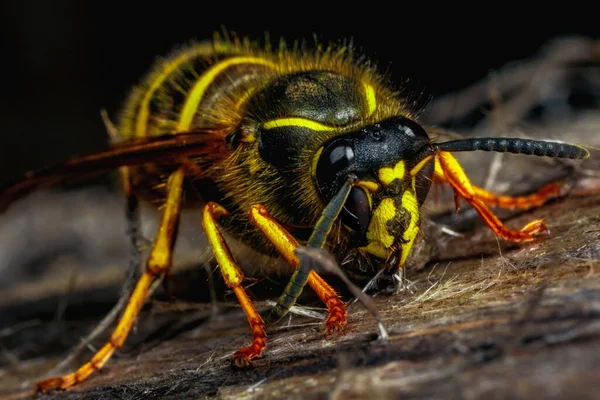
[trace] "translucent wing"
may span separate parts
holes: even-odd
[[[165,165],[174,165],[179,164],[184,160],[204,161],[208,162],[226,153],[225,138],[230,130],[210,128],[206,130],[128,140],[112,146],[106,150],[72,158],[64,162],[45,168],[28,172],[21,178],[0,187],[0,211],[4,211],[12,202],[38,188],[58,185],[82,178],[87,178],[109,172],[123,166],[133,166],[146,164]]]
[[[442,142],[452,140],[456,140],[468,138],[469,136],[465,134],[461,134],[456,132],[440,128],[428,126],[424,126],[424,128],[433,142]]]

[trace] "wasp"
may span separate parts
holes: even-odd
[[[315,50],[279,48],[275,50],[244,39],[215,39],[191,44],[158,61],[125,101],[117,126],[118,138],[104,151],[76,157],[44,169],[28,172],[23,178],[4,187],[0,195],[0,208],[37,188],[60,183],[76,177],[119,169],[127,195],[147,201],[161,209],[161,221],[144,269],[108,342],[85,364],[72,373],[38,382],[39,391],[71,388],[101,368],[124,343],[149,294],[152,283],[170,271],[180,215],[183,207],[196,207],[223,280],[237,298],[251,328],[252,342],[232,355],[234,364],[240,367],[247,366],[267,348],[265,321],[276,321],[286,315],[308,283],[328,309],[325,331],[341,330],[348,320],[345,305],[337,291],[315,271],[302,266],[296,251],[300,246],[325,249],[339,261],[350,256],[364,274],[373,276],[383,270],[394,273],[403,269],[419,232],[422,208],[433,182],[448,184],[458,197],[469,203],[498,237],[515,242],[531,241],[548,230],[543,220],[534,220],[519,230],[509,229],[489,207],[528,208],[540,205],[561,191],[558,184],[550,184],[530,196],[513,197],[497,195],[472,184],[452,153],[477,150],[585,160],[590,154],[584,147],[562,143],[499,137],[461,139],[439,142],[433,140],[402,97],[374,67],[345,45],[317,46]],[[263,321],[243,286],[245,276],[224,236],[225,232],[268,256],[285,260],[294,270],[286,289]]]

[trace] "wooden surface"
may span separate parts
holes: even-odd
[[[230,366],[233,352],[250,342],[248,324],[230,294],[224,292],[221,278],[215,279],[220,300],[217,312],[208,300],[208,283],[202,269],[182,268],[207,257],[198,233],[182,234],[174,275],[167,281],[176,299],[170,300],[162,289],[145,308],[125,347],[98,373],[73,389],[41,396],[34,393],[35,381],[46,378],[82,336],[92,330],[117,300],[127,253],[126,238],[115,233],[123,231],[121,199],[93,193],[68,203],[47,194],[34,195],[3,215],[0,224],[0,399],[42,398],[46,399],[257,398],[352,398],[500,399],[511,398],[594,399],[600,392],[600,158],[595,150],[592,159],[573,170],[574,163],[558,163],[533,157],[504,156],[497,165],[501,167],[492,187],[498,192],[524,193],[554,178],[566,178],[576,191],[529,212],[499,212],[511,228],[520,228],[534,218],[545,218],[552,235],[530,243],[514,245],[497,240],[467,206],[457,217],[452,212],[451,192],[440,193],[440,203],[428,202],[423,236],[413,251],[402,290],[392,295],[377,294],[373,297],[391,338],[386,342],[378,341],[376,323],[359,302],[349,305],[349,323],[344,334],[323,337],[323,320],[295,315],[267,327],[268,348],[250,369],[238,370]],[[592,70],[588,68],[593,56],[597,64],[597,42],[582,40],[551,48],[541,58],[502,70],[494,77],[501,94],[507,132],[537,104],[548,100],[533,97],[549,92],[548,85],[563,90],[565,63],[583,62],[587,88],[593,88]],[[596,109],[575,114],[547,116],[527,124],[527,137],[554,138],[600,147],[600,116]],[[439,99],[437,110],[452,110],[452,114],[429,114],[432,124],[453,124],[489,100],[490,85],[483,82],[452,98]],[[482,186],[490,176],[490,154],[474,153],[459,156],[471,178]],[[266,299],[277,298],[286,280],[270,277],[250,288],[260,310],[268,310]],[[499,116],[491,113],[472,129],[475,135],[498,134],[492,122]],[[60,372],[69,372],[91,357],[91,349]],[[183,228],[200,225],[198,214],[182,219]],[[318,305],[308,291],[300,304]],[[107,332],[91,344],[98,349],[108,337]],[[156,223],[151,222],[143,233],[150,238]],[[460,236],[445,233],[443,227],[453,228]],[[92,259],[93,267],[79,266]]]
[[[346,334],[323,338],[322,321],[295,316],[269,328],[268,350],[249,370],[234,370],[230,364],[232,352],[247,343],[249,335],[245,320],[237,307],[226,308],[211,318],[210,307],[199,305],[185,308],[186,303],[156,303],[143,314],[136,333],[129,339],[127,347],[100,372],[76,388],[43,398],[197,398],[217,396],[223,398],[277,398],[290,396],[356,398],[376,394],[382,397],[395,397],[402,394],[415,398],[597,398],[600,369],[600,198],[596,195],[558,201],[511,221],[510,226],[519,226],[531,218],[545,216],[553,235],[547,239],[499,251],[498,243],[485,227],[466,238],[446,237],[438,242],[455,253],[418,272],[408,274],[406,289],[392,296],[376,296],[375,301],[390,335],[388,342],[377,342],[377,330],[373,319],[358,302],[350,306],[349,324]],[[53,339],[61,345],[42,344],[54,325],[51,321],[11,334],[12,352],[26,352],[20,347],[40,345],[38,357],[2,368],[2,394],[7,398],[25,398],[31,395],[34,382],[65,355],[68,341],[94,323],[79,316],[60,328],[65,336]],[[102,295],[95,297],[102,305]]]

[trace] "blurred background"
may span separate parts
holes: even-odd
[[[356,47],[372,59],[421,104],[444,112],[423,115],[436,125],[450,127],[471,126],[485,116],[490,84],[486,85],[475,101],[467,102],[470,109],[455,117],[453,94],[477,82],[485,82],[506,66],[540,57],[556,38],[570,38],[561,47],[577,52],[575,58],[585,63],[593,50],[585,49],[579,54],[580,39],[599,38],[598,24],[584,21],[585,12],[578,12],[577,18],[570,18],[563,9],[559,15],[531,17],[511,8],[506,14],[491,7],[478,15],[453,13],[427,5],[429,9],[412,9],[404,2],[400,11],[368,2],[363,4],[328,7],[324,4],[292,3],[239,5],[198,2],[192,4],[169,1],[159,3],[85,2],[72,0],[36,1],[5,1],[0,6],[0,38],[3,70],[0,97],[0,183],[17,178],[26,171],[103,148],[108,139],[100,114],[104,108],[113,120],[129,91],[159,56],[168,54],[175,46],[194,40],[209,39],[223,28],[261,40],[268,31],[273,42],[282,36],[290,43],[297,39],[335,41],[352,38]],[[12,206],[0,220],[0,289],[29,274],[41,278],[43,271],[52,276],[63,276],[48,266],[58,265],[63,273],[65,267],[122,265],[127,253],[122,198],[114,195],[115,186],[103,183],[88,190],[51,193],[37,193]],[[588,78],[569,79],[568,89],[559,92],[560,104],[597,107],[597,86],[590,86]],[[198,259],[202,250],[198,217],[183,222],[192,232],[188,248],[192,250],[189,260]],[[555,85],[538,86],[535,93],[554,92]],[[151,219],[144,227],[147,237],[153,237],[154,224]],[[531,72],[518,74],[521,81],[531,79]],[[435,107],[435,98],[452,105]],[[516,92],[509,84],[506,93]]]
[[[457,90],[483,78],[507,62],[531,57],[553,37],[568,35],[599,36],[598,23],[585,23],[583,12],[571,20],[567,14],[534,18],[512,10],[505,15],[498,10],[483,11],[479,16],[469,13],[448,13],[441,9],[413,9],[403,3],[401,12],[370,3],[360,4],[360,12],[352,12],[350,3],[342,9],[324,4],[299,3],[257,4],[241,6],[228,3],[182,2],[139,3],[108,1],[96,2],[69,0],[39,1],[4,0],[0,6],[1,14],[0,33],[3,75],[0,97],[1,136],[0,182],[17,177],[24,171],[58,161],[68,156],[95,150],[103,146],[107,139],[99,111],[105,108],[113,119],[127,93],[158,56],[168,54],[174,46],[196,39],[201,40],[209,38],[223,27],[261,40],[268,31],[273,41],[282,36],[290,42],[304,38],[310,43],[314,34],[323,41],[353,38],[356,45],[388,71],[396,84],[409,78],[408,88],[422,94],[423,101]]]

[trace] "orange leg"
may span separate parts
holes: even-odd
[[[435,175],[436,179],[442,179],[453,187],[456,195],[463,197],[467,202],[471,204],[484,220],[491,229],[499,236],[507,240],[516,242],[527,241],[535,239],[536,234],[547,231],[546,225],[540,220],[532,221],[519,231],[515,231],[508,228],[498,219],[486,205],[485,199],[480,197],[482,192],[489,193],[482,190],[478,192],[470,182],[464,171],[456,159],[449,152],[439,152],[436,156],[436,170]],[[439,161],[439,172],[437,167]],[[495,198],[499,197],[489,194]]]
[[[244,276],[231,253],[229,248],[217,226],[217,220],[224,215],[228,215],[227,211],[217,203],[209,202],[204,208],[202,215],[202,223],[222,275],[227,286],[231,288],[235,294],[247,318],[251,328],[253,340],[251,345],[237,351],[234,355],[234,362],[236,366],[241,367],[247,366],[253,358],[259,357],[266,346],[266,340],[267,336],[264,329],[264,323],[260,315],[254,307],[250,299],[243,288],[242,283]]]
[[[507,209],[520,209],[524,210],[540,206],[552,198],[561,194],[562,190],[562,186],[556,183],[549,183],[533,194],[525,196],[507,196],[494,194],[480,187],[471,184],[475,197],[492,207],[501,207]],[[448,180],[438,160],[436,158],[434,179],[439,182],[443,182],[448,183]]]
[[[170,176],[167,184],[168,194],[157,236],[147,262],[145,273],[140,277],[117,326],[114,330],[108,342],[92,357],[90,361],[82,366],[75,372],[64,376],[51,378],[37,383],[38,390],[44,392],[55,388],[66,389],[82,381],[95,371],[100,369],[107,362],[114,352],[122,346],[125,341],[147,298],[150,286],[158,276],[165,274],[172,265],[172,251],[175,240],[178,221],[180,213],[180,209],[184,172],[181,168]]]
[[[527,196],[509,196],[497,195],[477,186],[473,186],[476,196],[481,200],[487,204],[494,207],[501,207],[507,209],[520,209],[525,210],[540,206],[548,201],[548,200],[561,194],[561,186],[556,183],[551,183],[546,185],[539,190],[537,192]]]
[[[299,245],[296,239],[271,216],[263,205],[258,204],[251,207],[250,214],[250,219],[267,237],[274,245],[287,262],[295,268],[299,267],[299,261],[294,251]],[[329,316],[326,323],[326,333],[341,329],[347,322],[346,318],[347,314],[345,306],[337,292],[322,278],[315,271],[311,271],[308,278],[308,283],[327,307],[329,312]]]

